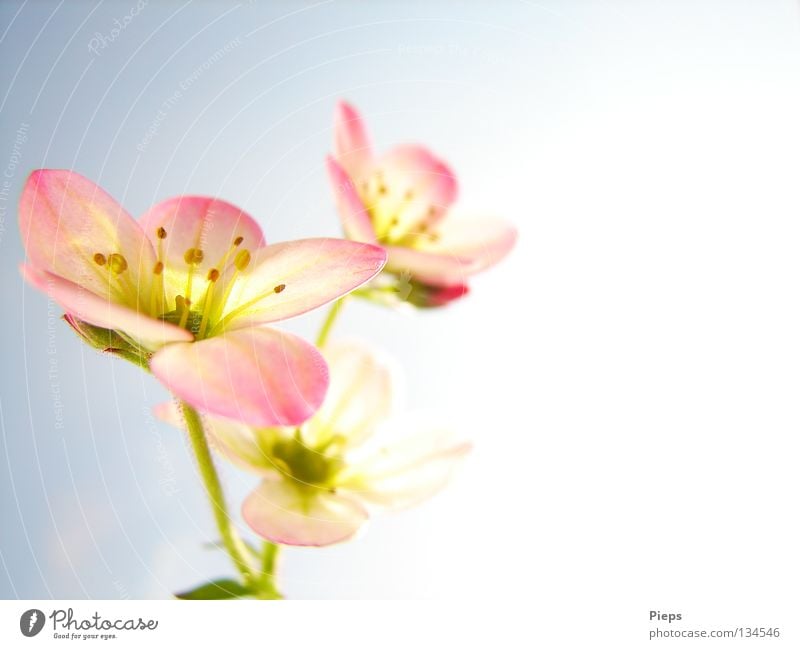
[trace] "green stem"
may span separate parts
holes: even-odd
[[[222,488],[211,454],[203,427],[202,421],[196,410],[183,401],[181,405],[190,440],[198,463],[200,474],[210,500],[213,514],[224,546],[226,550],[247,584],[253,582],[253,572],[248,560],[248,550],[232,524],[227,509]]]
[[[316,347],[323,347],[327,341],[333,326],[348,296],[344,296],[333,303],[330,308],[321,328],[316,341]]]
[[[266,540],[263,547],[261,572],[266,583],[272,583],[275,572],[275,564],[281,546]]]

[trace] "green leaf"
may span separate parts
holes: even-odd
[[[176,598],[186,600],[208,600],[235,599],[253,595],[249,588],[232,579],[222,578],[201,585],[191,590],[181,593],[175,595]]]

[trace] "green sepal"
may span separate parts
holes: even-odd
[[[85,343],[94,348],[120,357],[149,371],[149,360],[150,354],[125,338],[116,331],[96,326],[81,320],[70,314],[65,314],[63,318]]]

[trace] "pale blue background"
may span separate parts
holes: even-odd
[[[231,571],[223,556],[200,546],[214,537],[211,518],[181,434],[151,419],[148,408],[167,396],[157,382],[131,367],[82,347],[44,296],[24,286],[16,267],[24,259],[13,210],[27,171],[39,167],[72,167],[102,185],[136,215],[162,198],[186,192],[216,194],[242,206],[259,219],[269,241],[339,233],[323,165],[336,99],[348,98],[363,110],[380,149],[404,140],[424,141],[447,158],[460,175],[462,205],[514,220],[521,232],[519,246],[508,262],[475,281],[473,297],[445,311],[410,317],[355,303],[343,316],[338,331],[364,336],[401,359],[408,373],[408,405],[451,415],[454,428],[478,441],[475,457],[449,491],[420,509],[376,519],[362,540],[331,549],[286,551],[280,581],[290,597],[529,597],[564,610],[652,588],[664,601],[696,578],[711,588],[710,599],[735,587],[777,593],[797,582],[797,412],[797,295],[800,26],[796,3],[785,1],[632,2],[542,0],[538,2],[151,2],[97,55],[87,47],[96,32],[106,37],[136,4],[131,1],[2,3],[0,175],[12,157],[19,128],[27,132],[2,210],[0,245],[1,318],[0,597],[157,597]],[[238,503],[255,481],[227,466],[223,470],[231,502]],[[294,331],[312,337],[320,313],[286,324]],[[203,71],[169,108],[162,106],[199,67]],[[137,148],[162,108],[166,114],[142,153]],[[203,69],[203,64],[232,41],[236,46]],[[760,522],[743,530],[735,520],[752,515]],[[737,561],[743,556],[760,556],[758,567]]]

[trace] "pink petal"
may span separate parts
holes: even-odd
[[[245,469],[262,475],[267,471],[274,470],[274,462],[269,459],[258,444],[258,433],[248,426],[237,421],[220,417],[213,417],[202,413],[205,431],[212,447],[229,461]],[[185,420],[180,408],[175,402],[165,402],[154,406],[153,411],[159,419],[185,431]]]
[[[335,139],[334,144],[334,153],[339,163],[353,178],[358,180],[364,175],[370,164],[372,155],[365,124],[356,109],[348,103],[342,101],[338,105],[336,110],[334,132]]]
[[[31,266],[23,265],[21,271],[26,280],[38,289],[48,294],[67,312],[90,324],[123,332],[149,349],[155,349],[166,343],[177,341],[191,341],[194,337],[189,331],[148,316],[99,296],[74,283],[46,271],[39,270]]]
[[[328,385],[328,371],[325,361],[315,348],[296,336],[270,328],[240,330],[197,342],[168,345],[156,353],[151,362],[151,370],[175,395],[202,411],[256,426],[293,425],[302,423],[314,413],[322,402]]]
[[[311,446],[322,444],[334,435],[344,436],[350,449],[359,444],[374,432],[379,423],[390,416],[394,403],[394,391],[393,380],[395,372],[386,359],[379,357],[364,345],[352,342],[337,342],[326,346],[323,353],[328,363],[330,374],[330,385],[323,406],[308,423],[304,432],[305,438]]]
[[[150,277],[155,259],[152,247],[137,223],[115,200],[99,187],[79,174],[64,170],[38,170],[31,174],[25,184],[20,201],[19,217],[21,234],[28,258],[33,266],[66,279],[98,295],[133,307],[149,295]],[[112,253],[125,257],[130,290],[124,291],[116,279],[111,277],[107,266],[98,265],[94,260],[97,253],[107,259]]]
[[[164,276],[167,305],[173,306],[177,295],[185,295],[189,272],[193,273],[193,289],[191,298],[196,304],[206,288],[208,275],[212,268],[222,272],[234,262],[236,253],[242,250],[254,251],[266,244],[260,227],[249,215],[230,203],[209,197],[189,196],[180,196],[163,201],[154,206],[140,219],[140,223],[155,249],[160,251],[159,259],[165,264]],[[186,253],[191,249],[202,251],[202,260],[191,265],[187,264]],[[164,238],[159,238],[159,230]]]
[[[405,185],[426,198],[430,204],[445,212],[456,199],[458,189],[455,175],[448,165],[426,148],[418,145],[406,144],[397,146],[384,155],[379,161],[377,166],[384,171],[386,181],[393,186],[397,182]]]
[[[368,281],[378,273],[385,263],[386,253],[383,248],[368,244],[336,239],[320,238],[301,240],[267,246],[255,252],[249,267],[235,282],[226,303],[222,318],[214,328],[214,333],[226,329],[237,329],[257,324],[277,321],[301,314],[323,305],[344,295]],[[223,295],[233,275],[228,275],[218,282],[221,286],[214,295]]]
[[[471,444],[463,442],[453,442],[449,434],[436,431],[426,431],[380,449],[369,457],[349,468],[347,474],[341,477],[338,485],[364,501],[388,508],[404,508],[412,506],[431,497],[448,483],[454,471],[471,449]]]
[[[439,239],[434,243],[421,243],[417,249],[397,246],[387,246],[389,254],[386,270],[397,273],[409,272],[417,281],[438,286],[451,286],[465,283],[467,278],[497,263],[513,248],[517,234],[515,228],[506,222],[495,220],[476,220],[468,221],[450,219],[439,230]]]
[[[353,180],[342,167],[334,159],[327,157],[327,164],[329,175],[337,201],[338,209],[344,230],[348,238],[358,241],[374,243],[376,239],[375,231],[368,212],[357,191]]]
[[[243,504],[242,513],[245,520],[255,532],[264,538],[280,544],[302,546],[324,546],[347,540],[353,537],[368,519],[368,514],[361,504],[354,500],[325,490],[298,486],[289,479],[263,480],[261,485],[247,497]]]

